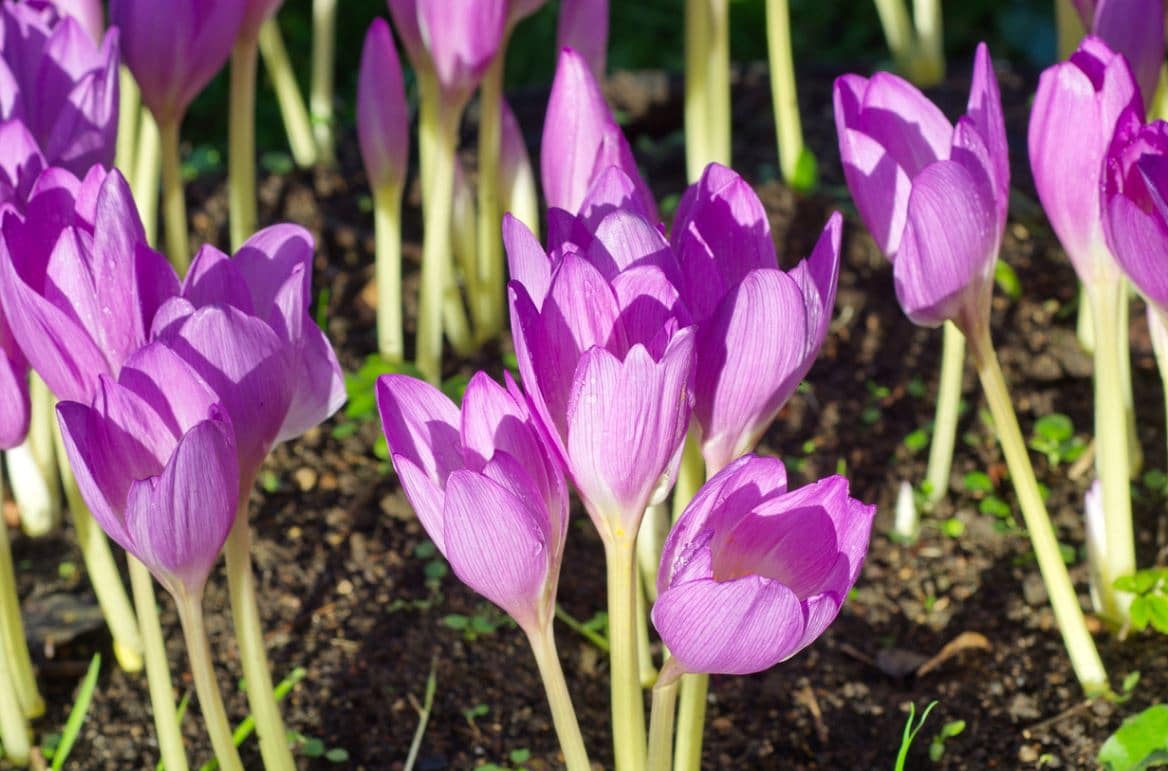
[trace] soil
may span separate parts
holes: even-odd
[[[1095,622],[1097,641],[1115,685],[1137,670],[1142,678],[1128,703],[1085,702],[1069,666],[1023,529],[980,512],[978,496],[961,486],[966,472],[985,471],[1011,506],[1014,500],[973,373],[966,373],[965,401],[949,496],[925,519],[919,541],[904,545],[887,537],[898,484],[924,477],[927,449],[910,450],[904,438],[931,422],[941,334],[911,325],[896,304],[889,267],[859,224],[842,181],[831,114],[831,73],[808,72],[800,83],[808,142],[819,159],[823,184],[816,195],[797,196],[778,183],[766,70],[751,66],[735,75],[735,167],[758,187],[786,268],[807,254],[832,208],[849,214],[835,321],[820,358],[763,441],[762,451],[784,457],[796,485],[845,468],[855,496],[881,507],[864,573],[836,623],[810,649],[770,671],[750,677],[713,677],[703,765],[710,768],[891,769],[909,706],[939,702],[909,757],[909,768],[1092,768],[1099,746],[1124,718],[1168,693],[1168,662],[1161,638],[1138,634],[1121,643]],[[437,685],[417,769],[471,768],[487,762],[536,769],[561,767],[560,756],[532,656],[521,634],[436,562],[388,464],[373,453],[380,425],[340,417],[273,452],[251,503],[261,607],[276,681],[301,666],[307,674],[283,704],[287,726],[302,736],[297,752],[302,768],[399,769],[404,764],[430,673]],[[996,295],[992,328],[1025,434],[1043,414],[1065,412],[1084,438],[1092,427],[1090,363],[1074,339],[1076,277],[1040,215],[1022,151],[1033,77],[1002,71],[1016,189],[1003,252],[1024,290],[1019,299]],[[348,372],[375,350],[374,317],[363,291],[372,278],[373,235],[356,143],[348,134],[340,142],[340,172],[299,172],[261,180],[261,220],[302,222],[319,240],[315,286],[327,292],[327,329]],[[99,627],[66,641],[33,640],[49,710],[37,730],[59,731],[87,663],[96,650],[107,664],[68,769],[147,769],[158,760],[143,678],[113,667],[107,634]],[[681,82],[660,73],[619,74],[607,86],[658,197],[677,196],[684,186]],[[606,659],[588,640],[559,624],[559,651],[594,763],[611,768]],[[15,550],[27,612],[54,596],[92,604],[71,532],[34,542],[17,536]],[[565,558],[559,600],[570,615],[585,621],[604,608],[602,554],[596,531],[578,510]],[[1133,373],[1145,469],[1165,469],[1163,400],[1141,312],[1133,309]],[[1090,470],[1032,455],[1063,543],[1083,544],[1082,503]],[[229,712],[237,721],[246,714],[221,573],[206,589],[207,620]],[[224,180],[210,176],[192,185],[189,194],[196,238],[226,243]],[[1141,565],[1164,558],[1165,500],[1137,484],[1134,504]],[[406,199],[406,293],[417,285],[420,226],[416,183]],[[173,606],[160,597],[179,694],[193,691]],[[535,157],[547,92],[512,95]],[[183,727],[196,764],[212,756],[194,703]],[[963,108],[969,77],[961,72],[935,95],[951,117]],[[466,362],[448,358],[449,375],[482,367],[499,376],[501,344]],[[928,758],[929,743],[945,723],[966,721],[936,762]],[[1087,607],[1086,572],[1079,550],[1070,569]],[[450,627],[451,615],[478,618],[479,633]],[[247,768],[261,768],[253,739],[242,747]],[[314,757],[322,748],[345,750],[347,761]],[[955,642],[945,657],[918,675],[920,664]],[[941,529],[951,519],[965,526],[957,538]]]

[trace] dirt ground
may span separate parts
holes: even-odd
[[[858,222],[843,185],[831,115],[829,73],[805,73],[800,85],[809,144],[819,158],[823,183],[818,195],[798,197],[778,183],[766,72],[754,66],[738,73],[735,88],[735,167],[759,187],[786,268],[807,254],[832,208],[849,215],[835,322],[808,380],[765,437],[761,451],[784,457],[795,485],[846,468],[855,496],[881,506],[869,556],[854,596],[822,639],[792,660],[754,677],[713,677],[703,766],[711,768],[890,769],[909,706],[939,702],[910,757],[909,768],[1092,768],[1099,746],[1124,718],[1168,693],[1168,662],[1163,641],[1147,633],[1120,643],[1099,627],[1096,638],[1115,685],[1136,670],[1142,678],[1128,703],[1085,702],[1070,669],[1023,529],[1010,518],[980,513],[985,493],[963,489],[967,472],[985,472],[997,488],[991,493],[1012,506],[1014,499],[972,372],[967,373],[952,492],[925,521],[919,541],[905,546],[887,537],[897,485],[922,480],[928,449],[910,449],[906,437],[931,422],[941,334],[908,323],[895,302],[890,269]],[[560,767],[557,744],[533,659],[520,632],[450,575],[436,559],[388,464],[374,453],[379,423],[340,417],[274,451],[251,502],[261,606],[276,681],[302,666],[307,674],[283,703],[287,726],[301,735],[297,752],[303,768],[397,769],[402,767],[431,670],[438,686],[417,769],[466,769],[484,763],[539,769]],[[1025,435],[1043,414],[1066,413],[1081,437],[1092,430],[1090,364],[1074,338],[1076,279],[1038,209],[1023,152],[1031,77],[1002,72],[1016,188],[1002,256],[1017,272],[1022,297],[995,296],[993,330]],[[344,135],[340,171],[268,176],[261,181],[261,220],[302,222],[318,236],[316,288],[326,294],[328,332],[347,371],[354,371],[375,348],[373,312],[362,298],[372,275],[372,221],[355,141]],[[609,90],[657,196],[676,200],[684,185],[680,82],[660,74],[625,74],[610,79]],[[151,769],[157,758],[143,677],[129,677],[107,663],[69,769]],[[586,638],[558,624],[559,650],[593,761],[610,768],[607,660]],[[92,602],[70,533],[34,542],[17,536],[15,551],[27,614],[38,617],[55,597]],[[77,684],[94,650],[113,660],[103,628],[45,646],[44,622],[36,622],[34,647],[50,709],[37,729],[60,730]],[[1081,510],[1090,471],[1032,454],[1061,541],[1074,547],[1072,575],[1087,603]],[[571,616],[585,621],[604,608],[601,544],[586,516],[577,510],[561,579],[560,602]],[[1166,468],[1163,401],[1141,310],[1133,306],[1133,377],[1146,470]],[[207,620],[230,713],[237,720],[246,715],[221,572],[206,589]],[[1165,500],[1137,483],[1134,503],[1140,563],[1148,566],[1165,555]],[[211,175],[190,187],[192,223],[199,239],[226,242],[224,179]],[[420,225],[416,184],[406,199],[406,293],[416,289]],[[547,92],[512,95],[535,156]],[[179,692],[193,690],[173,608],[163,597],[164,618]],[[184,726],[193,763],[212,757],[194,704]],[[952,118],[964,107],[968,76],[961,72],[935,95]],[[506,342],[471,361],[448,360],[449,375],[484,367],[498,376]],[[936,762],[927,757],[930,743],[944,724],[958,719],[967,723]],[[261,767],[253,739],[242,749],[248,768]],[[473,111],[465,129],[472,149]],[[947,654],[921,668],[955,639]]]

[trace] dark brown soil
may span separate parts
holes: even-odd
[[[778,182],[766,76],[754,67],[742,73],[735,87],[735,166],[759,186],[786,266],[807,254],[831,208],[850,214],[835,322],[819,362],[766,437],[763,450],[786,458],[796,484],[846,467],[855,495],[881,506],[868,561],[855,595],[822,639],[790,661],[758,676],[713,678],[704,765],[711,768],[891,769],[909,705],[940,701],[910,757],[909,768],[1091,768],[1099,746],[1124,716],[1160,699],[1168,689],[1168,662],[1161,639],[1140,635],[1121,644],[1100,628],[1096,637],[1115,684],[1136,670],[1143,679],[1128,703],[1084,702],[1065,655],[1023,530],[1002,531],[960,484],[966,471],[987,471],[1008,503],[1014,499],[972,375],[968,373],[952,493],[925,521],[919,542],[902,546],[887,537],[897,485],[923,479],[927,450],[910,451],[903,439],[930,422],[941,335],[909,324],[896,305],[889,268],[854,217],[840,173],[831,115],[829,75],[811,73],[800,83],[809,143],[820,160],[823,185],[817,196],[797,197]],[[504,624],[473,639],[442,622],[449,615],[500,617],[452,576],[428,580],[426,541],[387,463],[372,452],[380,430],[374,419],[338,440],[335,420],[274,452],[253,502],[256,568],[275,679],[300,666],[308,672],[283,705],[289,729],[348,753],[346,762],[300,757],[303,768],[402,768],[431,670],[438,687],[417,768],[470,768],[486,762],[512,766],[511,752],[529,750],[528,769],[559,767],[558,749],[534,663],[519,630]],[[1090,365],[1073,338],[1076,279],[1036,208],[1022,149],[1032,79],[1003,72],[1017,190],[1003,254],[1021,279],[1022,299],[995,298],[994,332],[1025,434],[1036,418],[1054,411],[1069,414],[1081,436],[1091,429]],[[328,330],[348,371],[375,349],[372,311],[362,298],[373,271],[371,217],[360,203],[366,191],[352,136],[341,144],[343,173],[300,173],[263,180],[261,219],[303,222],[318,235],[317,288],[328,290]],[[108,663],[69,769],[151,769],[157,758],[143,677],[128,677]],[[627,129],[658,196],[677,195],[685,183],[679,83],[664,76],[619,74],[609,84],[611,97],[628,117]],[[559,625],[557,640],[593,761],[609,768],[607,661],[586,639]],[[59,731],[77,682],[94,650],[112,662],[106,634],[101,628],[37,654],[50,708],[37,730]],[[571,615],[585,620],[604,607],[601,547],[587,517],[577,516],[565,560],[559,600]],[[61,563],[80,563],[70,534],[15,545],[26,604],[60,593],[89,599],[83,577],[62,578]],[[1133,310],[1134,377],[1146,469],[1165,469],[1162,397],[1141,316]],[[1066,463],[1053,469],[1036,452],[1034,461],[1062,542],[1082,545],[1081,509],[1090,470],[1075,477]],[[246,715],[221,575],[214,575],[206,595],[208,623],[231,716]],[[222,179],[192,186],[193,224],[200,238],[226,242]],[[1164,500],[1135,486],[1141,564],[1164,556]],[[162,600],[179,692],[193,690],[173,609]],[[518,94],[514,105],[536,151],[546,94]],[[407,198],[407,294],[417,278],[419,223],[416,190]],[[183,725],[194,761],[211,757],[195,704]],[[928,760],[927,747],[944,722],[966,720],[938,763]],[[906,674],[957,638],[977,643],[920,676]],[[963,107],[968,81],[961,75],[937,95],[951,117]],[[488,350],[475,362],[449,362],[451,373],[481,366],[499,374],[499,350]],[[1078,556],[1071,570],[1087,604],[1085,566]],[[939,524],[954,517],[966,526],[959,538],[943,534]],[[243,747],[246,766],[260,768],[254,740]]]

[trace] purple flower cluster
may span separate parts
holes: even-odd
[[[147,565],[164,585],[200,589],[235,519],[238,500],[249,491],[260,464],[274,443],[297,435],[332,414],[345,399],[339,366],[328,342],[309,315],[312,240],[302,228],[280,224],[260,231],[232,257],[204,246],[182,284],[163,256],[147,245],[135,206],[122,175],[96,166],[80,181],[65,169],[49,168],[36,180],[23,213],[9,207],[0,223],[0,299],[13,338],[62,405],[58,408],[65,444],[82,492],[104,530]]]
[[[851,499],[841,476],[786,494],[782,463],[747,455],[806,374],[828,330],[839,264],[841,219],[833,214],[810,258],[787,272],[780,270],[764,208],[751,188],[731,170],[713,164],[683,198],[670,237],[659,223],[656,205],[583,57],[564,49],[556,74],[543,135],[542,176],[549,203],[546,249],[520,221],[506,217],[503,232],[512,278],[509,288],[513,335],[523,390],[509,379],[505,390],[480,373],[468,387],[460,413],[439,391],[398,375],[383,376],[377,394],[389,448],[404,488],[433,540],[465,582],[509,612],[530,633],[550,618],[566,530],[564,477],[571,481],[606,543],[633,543],[645,507],[666,497],[676,476],[685,435],[693,428],[713,477],[675,528],[662,561],[660,603],[653,614],[659,633],[686,669],[696,672],[748,672],[767,668],[812,641],[834,618],[861,565],[875,508]],[[748,628],[768,643],[755,651],[734,638]]]

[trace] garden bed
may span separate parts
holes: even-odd
[[[931,421],[941,335],[911,325],[896,304],[890,268],[859,224],[842,181],[831,115],[830,75],[808,75],[800,84],[808,142],[820,160],[822,185],[817,195],[798,197],[778,183],[769,91],[763,70],[748,67],[735,82],[735,167],[754,184],[767,208],[784,268],[807,254],[832,208],[849,213],[835,321],[811,374],[765,437],[763,451],[785,458],[794,486],[846,468],[854,496],[881,507],[864,573],[836,623],[808,651],[755,677],[712,677],[704,767],[715,768],[891,769],[909,706],[939,701],[910,756],[910,768],[1090,768],[1101,744],[1123,718],[1168,693],[1168,662],[1161,639],[1142,634],[1121,644],[1098,628],[1097,640],[1115,686],[1135,670],[1141,678],[1128,703],[1086,702],[1070,670],[1025,533],[1008,515],[995,517],[989,495],[1012,505],[1013,495],[971,371],[967,374],[952,493],[925,520],[919,541],[908,546],[887,537],[898,484],[922,480],[928,451],[911,437]],[[340,417],[275,451],[261,475],[252,510],[261,606],[276,681],[302,666],[306,674],[283,704],[287,725],[304,736],[298,753],[304,768],[401,768],[431,671],[437,687],[417,769],[470,768],[485,762],[533,769],[558,767],[558,748],[535,665],[522,634],[443,569],[386,462],[374,453],[379,423]],[[996,292],[992,328],[1026,435],[1041,416],[1064,412],[1082,437],[1092,428],[1091,364],[1074,339],[1076,279],[1037,207],[1022,148],[1033,78],[1001,73],[1016,187],[1003,252],[1023,291],[1017,300]],[[371,297],[373,230],[355,140],[342,136],[340,170],[261,177],[261,224],[287,219],[308,226],[318,238],[315,289],[322,293],[327,330],[348,373],[376,348]],[[150,768],[157,759],[144,679],[116,670],[103,627],[64,640],[80,623],[74,618],[56,622],[52,644],[33,641],[49,710],[39,727],[61,726],[75,687],[95,650],[107,661],[70,769]],[[680,81],[656,74],[617,74],[607,87],[655,193],[668,204],[685,186]],[[36,610],[56,594],[92,602],[70,534],[14,543],[22,597],[34,636],[47,628]],[[607,658],[582,635],[557,625],[560,653],[592,759],[610,768]],[[559,601],[578,620],[604,609],[602,546],[588,518],[576,509],[565,558]],[[1061,541],[1074,547],[1071,572],[1086,601],[1081,502],[1092,470],[1033,455]],[[1145,469],[1166,469],[1163,401],[1141,310],[1133,310],[1133,377]],[[230,635],[225,582],[217,571],[206,590],[207,622],[231,716],[238,720],[247,712]],[[1134,503],[1140,564],[1151,565],[1166,546],[1164,494],[1137,484]],[[224,179],[211,175],[193,184],[190,196],[196,240],[226,241]],[[405,204],[405,296],[416,295],[420,224],[416,183]],[[178,686],[193,691],[171,602],[159,593]],[[536,153],[545,93],[516,94],[514,105]],[[484,368],[500,376],[506,341],[469,361],[447,360],[448,376]],[[951,115],[963,106],[969,81],[962,74],[934,95]],[[212,757],[201,721],[183,723],[193,760]],[[929,745],[945,723],[966,721],[933,764]],[[245,766],[260,767],[254,741],[243,746]],[[412,339],[412,300],[407,299],[407,341]]]

